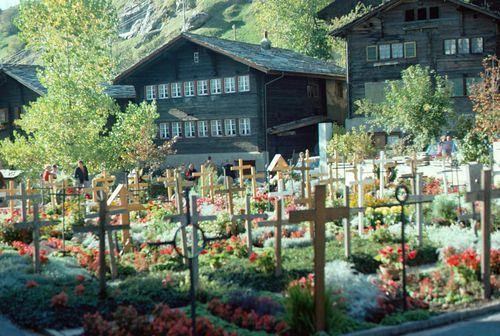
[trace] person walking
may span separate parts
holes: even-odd
[[[78,165],[75,170],[74,175],[75,180],[76,178],[77,186],[81,188],[84,187],[84,188],[88,186],[89,182],[89,176],[87,167],[84,164],[82,160],[78,160]]]

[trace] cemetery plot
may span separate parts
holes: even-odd
[[[203,167],[197,175],[198,182],[186,181],[179,170],[170,170],[145,182],[133,178],[126,184],[117,183],[112,174],[104,173],[87,189],[74,188],[69,180],[58,184],[56,190],[31,182],[13,182],[0,192],[4,207],[0,213],[0,299],[11,304],[0,306],[1,312],[22,326],[39,330],[82,327],[86,333],[99,335],[106,327],[121,332],[146,332],[172,320],[187,328],[194,323],[215,334],[262,335],[267,334],[294,335],[298,333],[306,335],[321,331],[333,334],[343,333],[410,316],[426,317],[470,304],[480,304],[484,298],[497,298],[500,279],[500,234],[490,215],[498,210],[498,190],[493,187],[487,171],[465,194],[463,186],[445,196],[440,182],[419,172],[420,163],[411,161],[418,169],[396,181],[387,181],[384,174],[373,173],[369,165],[343,163],[339,156],[331,158],[324,175],[312,172],[308,153],[304,152],[293,166],[278,156],[267,169],[275,188],[270,193],[266,176],[241,163],[234,170],[242,174],[237,184],[227,175],[222,186],[215,185],[218,176]],[[410,161],[380,155],[377,164],[393,161],[405,166]],[[408,190],[406,199],[400,202],[396,196],[396,187]],[[356,178],[345,179],[347,167],[355,167]],[[124,319],[137,326],[136,331],[119,324]],[[338,316],[346,323],[336,323],[330,316]],[[156,183],[161,194],[151,196]],[[452,185],[469,184],[454,179]],[[470,220],[460,223],[464,215],[470,215]],[[53,193],[58,195],[53,205]],[[476,217],[480,225],[473,225]]]

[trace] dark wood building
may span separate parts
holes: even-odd
[[[355,101],[366,98],[376,102],[384,101],[386,81],[400,79],[401,71],[411,65],[418,64],[432,68],[438,73],[446,76],[453,86],[452,95],[456,110],[465,114],[472,112],[470,101],[467,97],[470,84],[476,82],[482,69],[482,61],[488,54],[498,54],[500,47],[500,17],[498,0],[474,0],[469,3],[458,0],[391,0],[383,2],[379,0],[362,0],[361,2],[372,6],[372,10],[363,16],[346,25],[335,30],[331,34],[345,39],[347,43],[347,76],[349,115],[346,123],[349,128],[364,123],[364,118],[355,115]],[[320,18],[327,20],[344,15],[354,8],[358,0],[337,0],[318,13]],[[377,139],[378,145],[385,145],[387,141],[391,142],[393,138],[380,133]]]
[[[36,100],[38,97],[46,94],[46,90],[39,81],[37,75],[38,66],[31,65],[7,64],[0,64],[0,139],[11,137],[15,128],[14,121],[19,118],[23,110],[23,107]],[[105,92],[122,104],[130,100],[135,98],[135,90],[133,86],[117,85],[111,85],[106,87]]]
[[[158,121],[160,140],[178,136],[177,154],[168,159],[171,164],[191,163],[200,164],[210,155],[216,163],[241,159],[253,161],[260,170],[276,152],[288,157],[305,149],[314,149],[318,142],[318,123],[329,121],[343,122],[346,110],[345,97],[345,74],[343,69],[335,65],[302,55],[292,51],[272,47],[267,37],[258,45],[192,34],[183,33],[167,43],[118,76],[115,84],[135,86],[138,101],[156,101],[160,117]]]

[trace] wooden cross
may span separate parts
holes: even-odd
[[[15,187],[14,181],[10,180],[8,184],[9,185],[8,189],[0,189],[0,193],[5,193],[7,197],[8,196],[12,196],[8,199],[10,199],[9,203],[11,214],[12,212],[13,214],[15,205],[14,198],[11,197],[17,194],[17,190]]]
[[[328,159],[328,162],[330,179],[332,179],[333,171],[333,165],[335,168],[335,175],[334,179],[335,183],[335,190],[339,190],[339,182],[343,180],[341,178],[340,180],[339,171],[339,163],[340,165],[339,156],[337,152],[338,151],[334,151],[334,156]],[[345,177],[344,175],[344,179],[345,181]]]
[[[102,300],[106,297],[106,262],[105,257],[106,248],[105,241],[107,233],[110,250],[109,254],[113,265],[114,255],[114,247],[110,233],[114,231],[123,230],[129,230],[131,225],[109,225],[109,219],[110,215],[122,214],[126,212],[126,208],[117,207],[112,210],[108,209],[107,204],[106,197],[103,197],[99,202],[99,214],[87,214],[86,219],[98,218],[98,225],[82,226],[73,226],[73,232],[78,233],[92,233],[97,234],[99,241],[99,295]],[[103,196],[106,196],[105,192]]]
[[[96,203],[98,199],[98,197],[97,192],[101,191],[106,194],[110,194],[111,186],[115,183],[116,177],[114,176],[108,176],[106,171],[105,168],[102,172],[101,177],[94,178],[92,181],[93,199]]]
[[[318,185],[315,187],[314,208],[305,210],[293,211],[289,213],[289,223],[299,223],[309,221],[314,222],[314,258],[315,280],[314,292],[315,310],[315,324],[316,332],[325,331],[326,326],[325,305],[325,250],[326,246],[325,231],[326,222],[349,217],[349,210],[347,207],[325,208],[326,192],[326,187],[323,185]]]
[[[491,236],[491,200],[494,199],[500,198],[500,189],[496,189],[492,190],[492,174],[490,169],[485,169],[482,171],[481,182],[481,190],[477,191],[469,192],[466,195],[466,202],[472,202],[479,201],[482,203],[481,216],[482,245],[481,254],[481,276],[483,281],[484,291],[484,299],[490,299],[492,291],[490,280],[490,270],[491,266],[490,262]]]
[[[253,166],[251,166],[250,171],[251,169],[251,174],[249,175],[244,175],[243,178],[251,179],[252,187],[252,191],[253,197],[256,197],[257,195],[257,179],[260,178],[264,178],[266,177],[265,174],[261,173],[256,173],[256,168]]]
[[[309,171],[311,170],[310,165],[309,152],[307,149],[305,154],[302,151],[299,155],[299,160],[302,164],[299,166],[295,166],[292,170],[297,170],[301,172],[301,200],[305,200],[312,197],[311,192],[311,179]]]
[[[284,212],[283,205],[283,201],[280,197],[275,200],[275,208],[276,218],[273,220],[260,222],[258,226],[270,226],[274,227],[274,238],[275,240],[274,245],[276,262],[275,275],[279,277],[282,273],[282,248],[281,244],[282,238],[282,227],[289,224],[289,221],[283,218]]]
[[[234,201],[233,199],[234,193],[242,192],[246,191],[246,188],[234,188],[233,185],[233,181],[231,177],[227,176],[225,178],[225,187],[226,189],[219,190],[214,193],[217,194],[226,194],[229,214],[232,215],[234,214]]]
[[[163,183],[167,191],[167,198],[169,202],[171,200],[173,195],[174,195],[174,189],[172,186],[172,182],[176,181],[175,180],[175,170],[171,169],[167,169],[165,172],[163,177],[157,178],[157,182]]]
[[[149,184],[144,182],[139,182],[139,174],[137,169],[135,175],[131,178],[129,178],[128,185],[128,189],[131,193],[134,201],[135,203],[139,203],[141,202],[140,197],[140,192],[148,189],[149,188]]]
[[[246,188],[244,188],[244,171],[248,169],[251,169],[252,166],[250,165],[244,165],[243,161],[244,160],[240,159],[238,161],[238,166],[234,166],[230,168],[232,172],[233,171],[238,171],[239,182],[240,188],[245,189],[239,193],[242,198],[244,194],[244,191],[246,191]]]
[[[214,192],[214,174],[211,168],[208,168],[204,166],[206,165],[201,165],[200,172],[194,173],[193,172],[193,177],[195,177],[199,178],[200,182],[200,195],[205,198],[207,194],[211,198],[213,198]]]
[[[320,178],[319,183],[319,184],[323,184],[327,186],[331,200],[336,199],[336,190],[337,190],[334,185],[336,184],[338,187],[338,178],[334,177],[332,165],[328,165],[328,174],[324,174],[322,177],[327,177],[325,178]]]
[[[245,205],[245,214],[233,215],[231,216],[231,220],[234,224],[238,220],[244,220],[246,229],[247,239],[247,245],[249,253],[251,253],[253,245],[252,242],[252,220],[259,218],[267,219],[267,214],[251,214],[251,204],[250,197],[251,196],[247,195]]]

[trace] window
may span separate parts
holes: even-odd
[[[172,135],[175,137],[182,137],[182,131],[181,122],[172,122]]]
[[[191,97],[195,96],[195,94],[194,81],[187,81],[189,82],[184,82],[184,96],[187,97]]]
[[[399,142],[400,137],[397,135],[388,135],[387,138],[387,145],[390,146],[397,144],[398,140]]]
[[[222,121],[220,120],[212,120],[211,123],[211,135],[214,137],[219,137],[223,135],[222,126]]]
[[[145,87],[146,95],[146,100],[152,100],[156,99],[156,87],[153,85],[149,85]]]
[[[429,19],[438,19],[439,17],[439,7],[430,7],[429,10]]]
[[[481,37],[474,37],[476,38],[471,38],[471,52],[474,53],[483,53],[483,38]]]
[[[410,9],[405,11],[405,21],[407,22],[416,20],[415,19],[415,13],[414,9]]]
[[[471,94],[472,88],[475,84],[476,85],[482,81],[482,78],[478,77],[467,77],[466,80],[466,95],[468,96]]]
[[[201,80],[197,82],[197,92],[198,96],[203,96],[208,95],[208,80]]]
[[[235,136],[236,134],[236,120],[234,119],[225,119],[224,121],[225,131],[225,135],[228,136]]]
[[[377,46],[373,45],[371,46],[367,46],[366,49],[366,57],[367,61],[376,61],[378,58],[377,50]]]
[[[172,83],[171,86],[171,94],[172,98],[177,98],[182,97],[181,84],[182,83]]]
[[[416,42],[405,42],[404,45],[404,52],[405,58],[415,58],[416,56]]]
[[[365,85],[365,98],[369,100],[373,103],[381,103],[385,101],[385,88],[389,85],[385,82],[366,82]]]
[[[456,54],[456,40],[454,39],[445,39],[444,42],[444,54],[447,55],[451,55]]]
[[[461,54],[466,54],[470,53],[469,40],[468,38],[459,38],[457,41],[457,45],[458,53]]]
[[[224,92],[227,93],[232,93],[236,92],[236,88],[235,77],[227,77],[229,78],[224,78]]]
[[[0,124],[5,123],[9,122],[8,121],[9,109],[7,108],[0,108]]]
[[[403,58],[404,56],[403,47],[403,43],[393,43],[395,44],[391,44],[392,59],[393,58]]]
[[[211,81],[210,79],[210,84],[211,94],[221,94],[221,79],[212,79]]]
[[[383,44],[379,45],[379,59],[382,60],[390,59],[391,57],[391,48],[390,44]]]
[[[244,75],[246,76],[239,76],[238,79],[238,91],[241,92],[246,92],[250,91],[250,80],[249,75]]]
[[[168,84],[161,84],[159,85],[158,86],[158,91],[159,99],[164,99],[168,98]]]
[[[170,138],[169,125],[168,123],[162,122],[163,123],[159,123],[159,135],[160,139],[168,139]]]
[[[307,85],[307,97],[310,98],[318,98],[319,96],[319,86],[316,84],[312,83]]]
[[[246,136],[251,134],[251,129],[250,118],[243,118],[239,119],[239,129],[240,135]]]
[[[198,64],[199,62],[199,52],[194,52],[193,55],[193,60],[195,64]]]
[[[460,97],[464,96],[464,83],[463,78],[453,78],[455,79],[450,79],[448,80],[451,87],[451,96],[454,97]]]
[[[342,82],[338,81],[337,80],[335,84],[336,90],[336,95],[340,98],[344,98],[344,86]]]
[[[208,122],[206,121],[198,121],[198,136],[201,137],[208,137]]]
[[[196,133],[196,126],[194,121],[188,121],[184,123],[185,129],[185,137],[188,138],[194,138]]]
[[[426,20],[427,18],[427,8],[419,8],[417,11],[417,19],[420,20]]]

